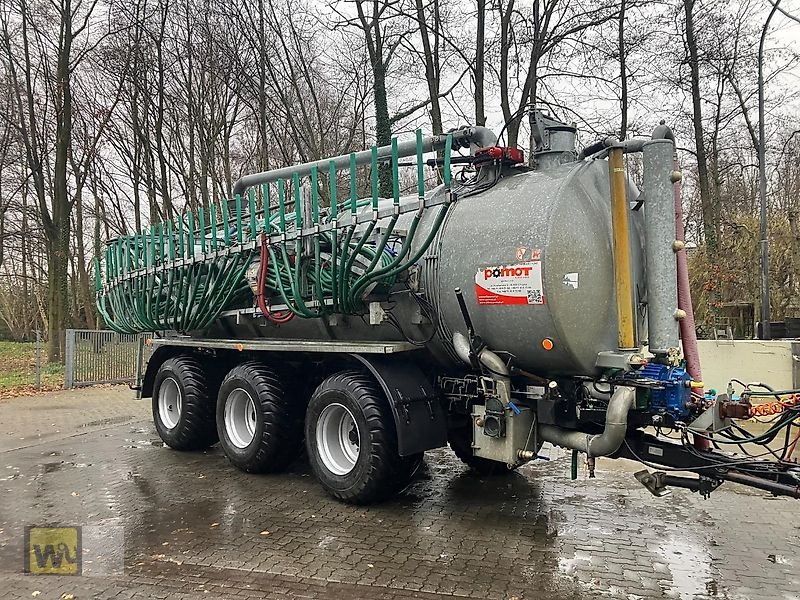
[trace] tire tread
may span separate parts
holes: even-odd
[[[312,405],[323,394],[332,390],[348,395],[359,404],[368,427],[368,449],[369,455],[367,472],[356,484],[344,490],[334,489],[322,483],[329,494],[342,501],[353,504],[367,504],[382,500],[395,493],[407,485],[408,479],[413,472],[409,461],[400,457],[397,452],[397,436],[393,416],[388,401],[374,380],[363,372],[354,370],[346,370],[334,374],[323,381],[314,393],[311,400]],[[317,468],[312,457],[312,466]],[[417,456],[415,466],[420,461]]]
[[[201,362],[194,357],[187,355],[179,355],[168,359],[161,365],[160,372],[171,370],[182,388],[182,405],[181,418],[173,435],[167,434],[167,439],[158,431],[163,441],[173,449],[181,451],[193,451],[207,448],[218,441],[215,420],[213,403],[208,396],[208,382]],[[155,390],[153,401],[154,420],[158,423],[157,390]]]
[[[229,459],[239,468],[249,473],[271,473],[285,470],[298,456],[302,447],[303,436],[302,427],[303,406],[287,391],[286,377],[269,366],[256,361],[248,361],[233,368],[226,376],[221,385],[222,390],[231,379],[238,378],[251,384],[256,394],[255,400],[259,403],[263,421],[261,439],[256,452],[253,456],[243,459],[229,455]],[[218,429],[224,428],[224,422],[219,424]]]

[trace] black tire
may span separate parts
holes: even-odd
[[[201,362],[192,356],[180,355],[168,359],[161,365],[154,381],[152,401],[153,420],[158,434],[165,444],[176,450],[187,451],[204,449],[218,442],[214,416],[214,404],[208,394],[208,382]],[[160,400],[163,392],[166,407],[160,411]],[[176,398],[178,402],[170,403],[170,397]]]
[[[517,468],[509,469],[507,465],[499,462],[480,457],[475,456],[471,445],[472,441],[472,424],[470,419],[465,426],[459,423],[459,427],[450,430],[448,434],[448,441],[451,448],[455,454],[464,464],[468,466],[471,472],[480,476],[496,476],[507,475]]]
[[[231,463],[241,470],[251,473],[272,473],[284,470],[301,454],[303,435],[303,406],[287,384],[287,377],[261,363],[247,362],[234,367],[224,378],[220,387],[216,412],[217,429],[221,447]],[[246,439],[237,439],[235,427],[231,432],[226,424],[226,404],[235,402],[233,393],[245,392],[253,402],[252,412],[253,426],[252,439],[245,445]]]
[[[328,494],[341,501],[354,504],[367,504],[383,500],[404,488],[408,483],[422,459],[422,454],[401,458],[398,454],[396,427],[389,403],[382,391],[372,378],[358,371],[342,371],[329,377],[318,386],[310,401],[306,415],[305,435],[307,452],[313,472]],[[343,474],[337,474],[326,466],[320,450],[317,436],[318,428],[323,426],[320,419],[327,407],[334,405],[345,407],[352,417],[358,441],[358,455],[350,471]]]

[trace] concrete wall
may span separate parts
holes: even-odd
[[[766,383],[776,389],[792,389],[798,387],[798,383],[793,356],[792,346],[798,342],[784,341],[736,340],[732,341],[700,340],[698,342],[703,379],[707,389],[713,388],[719,393],[724,393],[728,382],[733,377],[748,383],[758,381]]]

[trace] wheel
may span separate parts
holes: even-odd
[[[329,377],[320,384],[312,396],[306,415],[305,435],[307,452],[312,469],[320,483],[329,494],[342,501],[355,504],[366,504],[384,499],[406,486],[420,462],[423,455],[402,458],[398,455],[395,423],[388,400],[374,381],[369,376],[357,371],[343,371]]]
[[[252,473],[278,472],[285,469],[299,454],[302,448],[302,426],[303,406],[285,383],[287,378],[263,364],[252,361],[235,366],[225,377],[220,387],[217,405],[217,427],[221,447],[232,464],[244,471]]]
[[[152,409],[154,422],[158,434],[165,444],[176,450],[195,450],[207,448],[218,441],[215,424],[213,404],[208,395],[208,382],[201,363],[196,358],[186,355],[169,358],[161,366],[155,378],[152,399]]]
[[[472,424],[471,419],[467,419],[466,424],[460,423],[456,427],[452,427],[448,433],[448,441],[451,448],[456,455],[462,462],[468,466],[473,473],[482,476],[495,476],[504,475],[509,473],[517,468],[509,469],[507,465],[499,462],[480,457],[474,456],[472,448]]]

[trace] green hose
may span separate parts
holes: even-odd
[[[98,310],[110,328],[121,333],[168,329],[185,332],[203,329],[219,317],[219,313],[252,297],[244,275],[259,252],[252,243],[263,226],[268,262],[264,291],[284,305],[299,318],[317,318],[334,313],[359,314],[365,309],[363,295],[387,293],[395,283],[397,276],[419,261],[437,235],[450,205],[449,192],[422,240],[416,240],[424,209],[422,133],[417,131],[417,189],[421,204],[396,252],[388,250],[401,213],[398,146],[396,138],[391,144],[392,201],[394,211],[377,240],[371,239],[379,222],[378,147],[371,147],[370,198],[358,200],[355,153],[351,153],[349,168],[350,199],[340,205],[337,195],[337,166],[330,160],[328,167],[330,205],[326,217],[320,206],[318,169],[311,168],[310,223],[303,223],[301,180],[296,172],[291,177],[294,211],[286,211],[288,189],[284,179],[277,180],[278,211],[270,212],[269,185],[262,185],[263,217],[256,210],[256,190],[251,188],[244,208],[242,195],[220,202],[221,216],[218,220],[216,203],[195,213],[189,210],[174,223],[154,224],[142,233],[122,237],[106,245],[103,277],[100,260],[96,260],[95,282]],[[443,177],[445,188],[449,188],[452,137],[445,144]],[[358,211],[371,208],[373,214],[362,230],[358,231]],[[339,213],[350,209],[351,223],[339,230]],[[287,242],[287,219],[292,220],[294,245]],[[333,225],[326,232],[319,229],[323,222]],[[227,251],[217,256],[221,246]],[[207,221],[211,236],[207,240]]]

